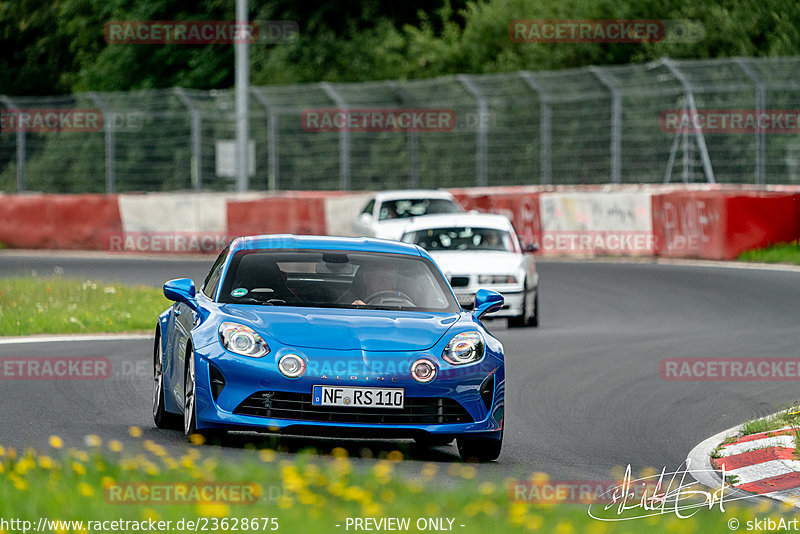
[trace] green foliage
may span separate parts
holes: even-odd
[[[751,250],[743,252],[737,259],[742,261],[762,263],[787,263],[800,265],[800,242],[795,242],[791,243],[779,244],[764,248]]]
[[[537,70],[648,61],[666,55],[677,58],[708,58],[732,56],[786,56],[800,53],[800,13],[794,0],[724,0],[712,4],[685,0],[513,0],[412,2],[344,1],[299,2],[271,0],[250,8],[252,20],[294,20],[300,25],[300,36],[291,44],[251,45],[252,82],[256,85],[290,84],[317,81],[352,81],[423,78],[459,73],[509,72],[523,69]],[[123,90],[177,86],[202,89],[230,87],[233,83],[233,47],[228,45],[142,45],[108,44],[103,37],[103,25],[110,20],[234,20],[234,3],[224,0],[148,0],[136,2],[128,0],[52,0],[29,0],[20,2],[0,1],[0,72],[9,73],[0,92],[13,95],[40,95],[92,90]],[[511,42],[508,33],[509,23],[516,19],[637,19],[694,20],[701,24],[705,33],[697,43],[663,42],[648,44],[539,44]]]

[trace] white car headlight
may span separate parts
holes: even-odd
[[[245,356],[259,358],[269,354],[270,348],[256,332],[247,326],[235,323],[225,322],[220,325],[219,330],[219,334],[221,343],[225,349],[231,352]]]
[[[462,365],[472,363],[481,359],[484,354],[484,342],[480,333],[476,331],[472,331],[458,334],[452,338],[445,348],[442,354],[442,358],[449,363],[453,365]]]
[[[517,278],[513,275],[479,275],[478,282],[482,284],[517,284]]]

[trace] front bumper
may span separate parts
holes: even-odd
[[[379,352],[281,348],[258,360],[229,353],[215,343],[195,352],[197,429],[220,428],[239,430],[329,435],[364,435],[374,433],[413,437],[422,433],[441,435],[495,435],[502,429],[504,410],[504,368],[502,355],[494,354],[488,347],[482,361],[464,366],[452,366],[429,352]],[[335,385],[404,388],[406,409],[332,407],[320,407],[310,405],[313,385]],[[307,361],[307,371],[301,378],[287,379],[278,371],[277,362],[286,353],[298,354]],[[428,358],[437,368],[437,378],[426,384],[417,383],[410,375],[411,363],[420,358]],[[211,387],[212,369],[215,380],[222,376],[225,387]]]

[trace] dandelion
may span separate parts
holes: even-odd
[[[85,482],[81,482],[78,486],[78,492],[85,497],[92,497],[94,494],[94,489],[90,485]]]
[[[64,445],[63,441],[60,437],[55,435],[51,435],[49,439],[49,443],[50,447],[57,449],[61,449]]]
[[[128,430],[130,436],[136,438],[141,437],[142,433],[141,429],[137,426],[130,426]]]
[[[219,502],[202,502],[197,505],[197,512],[204,517],[226,517],[230,515],[231,511],[227,504]]]
[[[72,462],[72,467],[76,474],[80,476],[82,476],[86,474],[86,469],[84,465],[80,463],[76,462]]]
[[[108,448],[113,452],[121,452],[123,449],[123,445],[120,441],[116,440],[110,440],[108,443]]]

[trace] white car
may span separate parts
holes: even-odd
[[[501,293],[505,300],[502,310],[495,313],[492,317],[507,316],[509,327],[538,326],[539,320],[538,285],[539,279],[532,253],[538,249],[535,245],[522,247],[512,224],[506,216],[487,214],[461,214],[423,217],[412,221],[406,227],[401,240],[419,245],[429,253],[450,282],[460,304],[467,309],[472,307],[478,288],[490,289]]]
[[[401,237],[403,230],[412,218],[437,214],[456,214],[465,212],[450,192],[438,190],[406,190],[402,191],[389,191],[378,193],[367,203],[353,223],[352,228],[354,235],[370,237],[376,237],[397,240]]]

